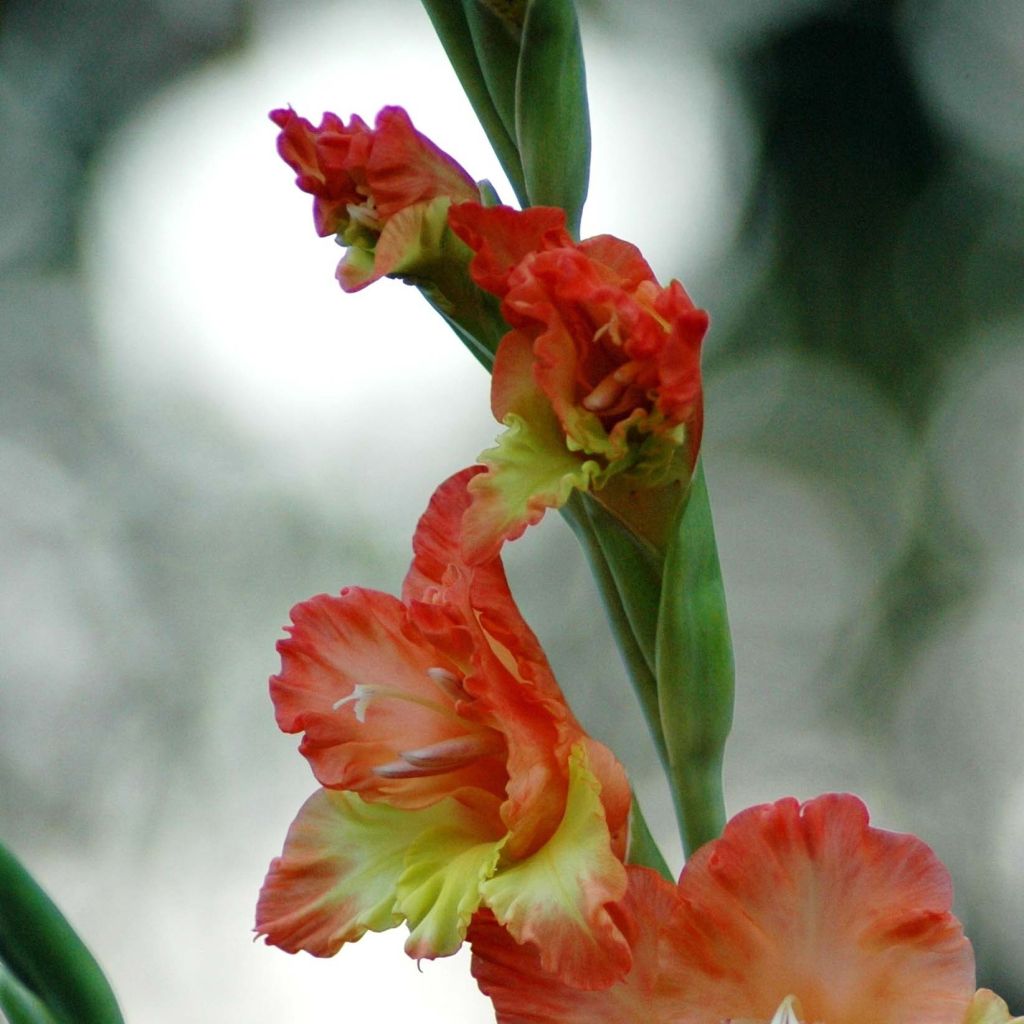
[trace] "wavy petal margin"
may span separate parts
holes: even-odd
[[[960,1024],[974,988],[974,957],[958,920],[951,914],[952,888],[948,872],[927,845],[918,838],[870,827],[865,804],[850,794],[826,794],[802,805],[792,798],[748,809],[733,818],[720,839],[705,846],[689,860],[678,885],[696,931],[687,941],[704,959],[686,975],[694,1003],[725,1016],[769,1019],[787,995],[797,995],[809,1020],[841,1024]]]
[[[343,944],[359,939],[367,930],[384,931],[408,919],[413,929],[410,952],[419,958],[452,954],[461,944],[470,918],[479,903],[481,880],[493,869],[503,841],[485,828],[474,810],[451,798],[415,811],[364,802],[355,794],[320,789],[304,804],[288,832],[282,856],[273,860],[259,897],[255,929],[268,943],[293,953],[303,950],[317,956],[333,956]]]
[[[460,819],[461,815],[455,813],[450,819],[423,832],[408,850],[408,867],[399,880],[397,907],[409,924],[410,934],[405,947],[407,953],[415,959],[449,955],[457,951],[465,937],[469,922],[481,904],[483,883],[495,872],[505,838],[481,842],[478,821]]]
[[[532,359],[531,343],[525,336],[512,333],[502,340],[495,366],[493,406],[506,428],[495,446],[479,456],[487,471],[470,481],[471,505],[463,520],[463,551],[468,562],[481,563],[496,556],[504,542],[518,538],[529,526],[537,523],[548,509],[564,506],[575,489],[588,490],[601,468],[595,460],[583,460],[567,448],[564,434],[544,394],[534,385],[530,368],[518,365]],[[498,390],[502,381],[512,392]]]
[[[534,951],[514,947],[484,917],[470,929],[476,978],[494,1001],[501,1024],[583,1024],[587,1022],[670,1024],[719,1024],[724,1020],[769,1021],[789,996],[799,1000],[806,1020],[839,1024],[1008,1024],[1003,1002],[987,992],[974,996],[974,955],[950,909],[951,887],[948,873],[929,848],[918,838],[869,827],[865,805],[849,794],[829,794],[802,805],[792,798],[749,809],[734,817],[720,838],[705,845],[689,861],[675,891],[647,869],[631,868],[623,911],[633,917],[633,968],[623,980],[602,992],[577,993]]]
[[[606,988],[628,972],[632,957],[617,905],[625,895],[628,881],[624,865],[611,853],[609,832],[600,798],[600,785],[590,770],[582,746],[576,746],[570,757],[570,780],[564,817],[556,833],[535,854],[500,871],[483,885],[484,903],[518,943],[530,943],[538,950],[541,970],[558,975],[566,984],[583,989]]]
[[[582,990],[565,983],[559,976],[548,973],[541,966],[539,949],[532,945],[519,945],[491,915],[479,914],[467,934],[473,949],[472,972],[483,992],[493,1000],[499,1024],[635,1024],[671,1024],[675,1023],[672,979],[661,980],[659,942],[679,904],[675,886],[650,869],[629,866],[628,871],[628,890],[621,909],[633,955],[633,966],[625,980],[603,990]]]

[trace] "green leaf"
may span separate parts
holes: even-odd
[[[478,61],[493,104],[510,139],[515,137],[516,75],[519,60],[521,28],[517,30],[478,0],[464,0],[464,8]]]
[[[0,962],[0,1019],[5,1019],[11,1024],[59,1024],[54,1017],[34,994],[24,987],[4,965]]]
[[[46,1007],[56,1024],[122,1024],[122,1017],[112,990],[94,958],[59,910],[12,854],[0,845],[0,959],[14,979]],[[23,1012],[22,1020],[43,1022],[46,1018],[23,1016],[30,1003],[19,1004],[15,987],[7,983],[4,989],[4,1011]]]
[[[466,12],[466,4],[472,4],[475,0],[422,0],[425,9],[467,96],[521,204],[526,205],[526,190],[521,161],[515,140],[504,124],[501,116],[493,101],[476,49]]]
[[[691,490],[666,555],[657,631],[656,667],[661,723],[669,755],[671,779],[682,826],[684,846],[688,854],[721,833],[725,820],[721,775],[723,753],[732,722],[734,691],[734,665],[725,597],[703,467],[698,463]]]
[[[578,23],[572,0],[530,0],[524,24],[516,87],[516,135],[530,204],[557,206],[565,210],[569,228],[578,238],[580,219],[588,188],[590,152],[590,130],[584,64]]]

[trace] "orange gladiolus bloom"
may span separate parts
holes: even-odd
[[[401,107],[385,107],[378,113],[373,130],[355,115],[347,126],[336,114],[326,113],[317,128],[289,108],[274,110],[270,116],[279,129],[278,152],[297,174],[297,187],[314,196],[314,223],[320,236],[335,234],[348,251],[338,268],[337,276],[344,291],[356,291],[385,275],[415,276],[416,272],[441,258],[449,203],[479,199],[478,186],[463,168],[414,128],[406,112]]]
[[[746,810],[730,821],[721,837],[705,845],[688,862],[676,887],[647,869],[631,867],[626,909],[632,920],[633,967],[626,979],[601,992],[581,992],[541,967],[534,952],[515,943],[482,914],[473,925],[474,975],[496,1006],[500,1024],[732,1024],[954,1024],[1010,1019],[996,1016],[1001,1001],[982,993],[973,1004],[975,958],[951,909],[952,893],[948,873],[926,844],[916,838],[869,827],[866,807],[854,796],[832,794],[801,804],[791,798]]]
[[[591,492],[641,536],[661,547],[679,498],[688,484],[699,449],[702,426],[700,346],[708,324],[707,313],[697,310],[677,280],[663,289],[640,253],[632,244],[605,235],[575,243],[566,231],[563,211],[539,206],[524,211],[466,203],[451,208],[449,226],[476,253],[469,270],[477,285],[502,299],[502,313],[512,329],[499,344],[493,373],[492,410],[506,428],[497,447],[481,455],[488,472],[472,481],[473,504],[466,523],[468,553],[473,559],[487,558],[543,515],[545,509],[564,505],[575,488]]]
[[[272,863],[257,906],[257,932],[285,950],[330,955],[365,932],[407,922],[411,932],[406,948],[415,958],[447,955],[459,948],[471,916],[483,906],[550,970],[580,985],[609,984],[628,970],[631,951],[619,928],[617,905],[627,890],[624,857],[630,798],[625,772],[608,749],[585,734],[566,704],[541,648],[513,602],[499,558],[471,568],[461,557],[459,527],[468,502],[467,485],[478,467],[454,476],[437,490],[414,535],[415,556],[400,599],[359,587],[313,598],[293,609],[291,635],[279,643],[283,669],[270,682],[278,723],[286,733],[304,733],[300,748],[323,787],[300,811],[279,858]]]

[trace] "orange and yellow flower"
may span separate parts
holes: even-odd
[[[581,992],[544,969],[531,949],[517,945],[484,914],[470,928],[476,978],[495,1004],[500,1024],[633,1024],[640,1019],[650,1024],[979,1024],[1010,1021],[1004,1002],[983,991],[974,998],[974,954],[951,910],[952,890],[949,875],[927,845],[917,838],[870,827],[865,806],[854,796],[831,794],[801,805],[793,798],[749,809],[733,818],[720,838],[705,845],[690,859],[675,887],[648,869],[632,867],[624,908],[631,923],[632,968],[627,978],[600,992]]]
[[[356,291],[385,275],[414,277],[428,273],[430,267],[445,258],[447,215],[449,203],[479,199],[479,188],[464,169],[414,128],[406,112],[401,107],[385,107],[378,113],[373,130],[356,115],[346,125],[336,114],[326,113],[316,127],[289,108],[273,110],[270,117],[279,128],[278,152],[297,174],[297,187],[314,196],[314,223],[320,236],[336,235],[347,251],[336,272],[343,290]]]
[[[465,203],[451,207],[450,228],[476,252],[469,269],[478,286],[502,299],[502,312],[511,329],[499,344],[493,373],[491,410],[506,429],[496,447],[480,456],[488,472],[472,481],[473,502],[466,525],[468,557],[484,560],[540,518],[548,508],[562,506],[576,489],[591,492],[643,538],[659,548],[680,496],[688,484],[699,449],[703,422],[699,351],[708,323],[707,313],[696,308],[677,280],[663,288],[635,246],[607,235],[576,242],[568,235],[562,210],[540,206],[523,211]]]
[[[630,954],[617,909],[626,891],[625,851],[630,795],[625,773],[608,749],[585,734],[566,704],[542,650],[513,603],[499,558],[471,567],[462,559],[459,528],[468,503],[467,485],[480,467],[461,472],[438,488],[415,533],[413,562],[400,599],[359,587],[313,598],[293,609],[290,636],[279,643],[283,669],[270,682],[278,723],[286,733],[304,733],[300,747],[322,787],[302,808],[263,886],[257,910],[257,932],[285,950],[330,955],[368,930],[384,930],[405,921],[411,929],[406,949],[414,957],[447,956],[460,946],[471,917],[483,907],[549,970],[579,986],[607,985],[628,971]]]

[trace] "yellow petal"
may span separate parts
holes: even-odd
[[[552,837],[532,855],[503,869],[483,885],[484,901],[519,944],[529,942],[538,947],[542,968],[574,986],[586,989],[605,988],[625,975],[631,964],[630,947],[609,910],[624,897],[627,883],[625,868],[611,851],[610,837],[600,796],[600,784],[589,769],[584,748],[577,745],[570,756],[568,793],[564,817]]]
[[[1007,1003],[990,990],[982,989],[977,992],[968,1008],[964,1024],[1022,1024],[1024,1017],[1011,1017]]]
[[[408,866],[399,879],[397,909],[406,919],[410,928],[410,934],[405,947],[410,956],[423,959],[450,955],[458,949],[464,939],[470,919],[481,903],[483,883],[494,873],[506,836],[481,842],[480,820],[477,816],[456,803],[444,822],[423,831],[407,853]]]

